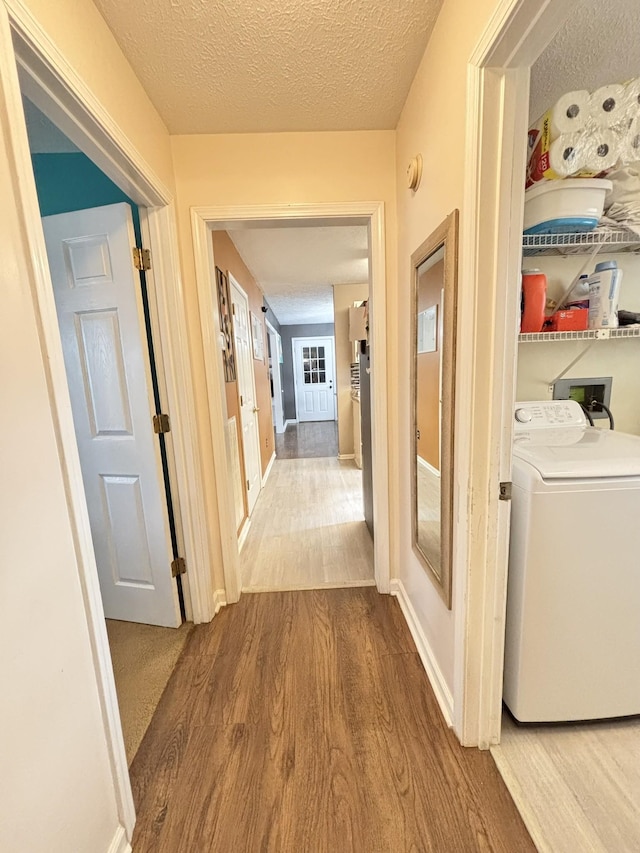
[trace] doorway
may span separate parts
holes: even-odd
[[[210,287],[216,262],[212,248],[212,232],[223,229],[229,231],[240,227],[270,229],[304,225],[308,227],[342,225],[366,226],[369,236],[369,261],[372,304],[370,331],[372,346],[371,380],[375,389],[372,395],[374,512],[379,518],[374,546],[374,570],[376,583],[380,592],[389,592],[389,532],[386,433],[386,419],[385,298],[383,252],[383,204],[337,203],[330,204],[306,205],[293,209],[289,206],[269,206],[234,208],[193,208],[192,223],[201,327],[205,340],[214,340],[219,335],[220,325],[218,308]],[[232,548],[235,538],[235,522],[227,508],[233,507],[232,480],[228,476],[229,454],[225,439],[226,406],[223,392],[225,388],[223,364],[215,349],[205,352],[205,359],[213,444],[216,454],[216,469],[222,473],[216,479],[218,502],[224,516],[221,521],[228,532],[227,541],[229,546],[225,554],[225,576],[234,576],[237,590],[241,585],[237,548]]]
[[[171,195],[141,159],[116,125],[105,121],[101,108],[49,44],[38,27],[30,28],[28,14],[23,22],[4,10],[0,33],[7,62],[3,65],[3,85],[10,96],[3,126],[9,140],[8,159],[16,175],[17,216],[28,239],[29,254],[25,273],[31,284],[38,324],[38,344],[46,368],[45,377],[66,504],[65,508],[79,577],[77,581],[89,636],[88,651],[95,676],[103,726],[121,826],[130,836],[135,818],[93,548],[52,290],[47,270],[47,259],[28,149],[27,136],[14,60],[29,98],[52,121],[62,124],[81,150],[141,207],[141,230],[156,260],[149,276],[150,291],[158,312],[151,318],[159,333],[156,339],[159,368],[174,426],[170,439],[183,525],[185,550],[191,570],[186,598],[187,609],[196,621],[209,621],[214,608],[210,587],[207,533],[201,519],[205,517],[201,472],[195,462],[199,457],[193,424],[193,396],[187,357],[180,344],[186,337],[186,320],[180,292],[175,285],[179,280],[173,243]]]
[[[267,319],[266,323],[268,338],[268,345],[269,373],[272,404],[273,422],[276,435],[283,433],[285,428],[284,423],[284,417],[282,373],[282,342],[280,334]]]

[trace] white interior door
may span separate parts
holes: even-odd
[[[135,244],[131,211],[126,203],[42,218],[53,284],[74,421],[105,615],[114,619],[175,627],[181,624],[176,584],[171,575],[172,554],[158,442],[154,434],[150,369],[141,302],[139,276],[133,265],[132,248]]]
[[[237,377],[243,441],[243,450],[249,515],[251,515],[261,489],[261,473],[260,448],[254,373],[248,301],[247,296],[229,272],[229,280],[232,306],[234,337],[236,354]]]
[[[293,338],[294,375],[295,377],[297,421],[312,421],[335,420],[334,367],[333,351],[335,339],[329,337],[325,338]]]
[[[281,335],[267,322],[267,326],[270,342],[270,361],[273,396],[273,414],[274,428],[276,433],[280,434],[284,432],[284,407],[280,355],[282,351]]]

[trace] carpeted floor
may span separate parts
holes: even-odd
[[[130,765],[148,727],[162,694],[193,625],[187,622],[177,629],[110,620],[106,621],[128,763]]]

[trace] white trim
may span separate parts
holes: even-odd
[[[281,335],[270,322],[267,318],[265,322],[270,343],[271,361],[269,366],[273,385],[273,390],[272,407],[273,413],[274,429],[277,434],[282,434],[284,431],[284,408],[279,355],[282,349]]]
[[[224,389],[223,361],[219,356],[219,342],[220,324],[216,293],[215,264],[211,235],[206,222],[199,216],[197,209],[191,208],[191,216],[194,251],[196,285],[200,316],[211,433],[219,528],[226,596],[229,603],[238,602],[240,593],[240,575],[237,533],[232,509],[234,505],[233,485],[228,466],[230,452],[225,425],[228,417]]]
[[[252,514],[262,488],[262,458],[259,420],[257,412],[257,397],[255,368],[254,341],[252,314],[248,295],[231,271],[227,269],[227,276],[229,287],[229,295],[233,306],[234,300],[234,288],[237,302],[242,305],[241,311],[246,309],[246,328],[248,337],[249,355],[247,359],[250,377],[250,391],[252,395],[255,445],[254,446],[256,470],[256,481],[259,477],[258,491],[253,502],[248,487],[244,491],[247,500],[248,516]],[[245,435],[242,410],[243,406],[239,405],[238,411],[240,428],[242,435],[242,448],[245,476],[247,477],[246,486],[250,485],[249,480],[250,447]],[[239,365],[236,359],[236,375],[238,392],[241,402],[247,390],[241,382]],[[232,458],[228,454],[227,459]],[[227,434],[225,429],[225,439]]]
[[[346,581],[332,581],[313,584],[303,584],[264,586],[248,586],[242,588],[243,593],[253,593],[283,591],[302,591],[347,588],[376,587],[376,581],[373,579]]]
[[[218,614],[221,608],[227,606],[227,601],[224,589],[218,589],[214,591],[213,598],[213,606],[214,616]]]
[[[274,451],[269,462],[266,470],[262,478],[262,488],[264,488],[267,482],[268,478],[270,474],[275,461],[276,461],[276,452]]]
[[[214,267],[210,231],[215,227],[232,227],[241,220],[263,225],[271,221],[311,221],[319,225],[337,219],[342,224],[367,224],[370,230],[371,314],[372,366],[372,436],[374,519],[374,560],[376,584],[379,592],[388,593],[390,577],[390,531],[388,481],[387,372],[386,286],[384,220],[384,202],[338,202],[313,204],[241,206],[211,206],[190,208],[196,271],[196,277],[203,341],[218,500],[225,580],[229,600],[233,600],[228,590],[240,590],[240,580],[236,532],[229,514],[229,507],[234,506],[229,491],[231,484],[227,475],[226,438],[226,405],[222,393],[223,383],[221,359],[216,358],[219,322],[217,302],[212,295],[215,291],[211,284]]]
[[[188,573],[183,580],[183,588],[189,599],[187,612],[196,624],[210,622],[213,616],[213,593],[210,570],[211,562],[204,483],[195,412],[195,395],[188,356],[189,348],[183,283],[179,265],[177,229],[174,203],[170,202],[165,207],[146,209],[155,279],[166,286],[155,288],[158,314],[164,321],[156,348],[162,353],[163,373],[171,422],[170,445],[174,457],[175,479],[181,524],[182,540]]]
[[[433,652],[412,604],[400,579],[395,578],[390,581],[390,593],[397,598],[415,644],[422,663],[447,726],[451,727],[453,723],[453,696],[438,665],[436,656]]]
[[[517,289],[512,284],[519,276],[525,147],[527,125],[529,68],[577,2],[558,3],[553,0],[502,0],[473,52],[468,66],[464,200],[461,232],[456,436],[454,513],[456,520],[453,558],[458,569],[454,587],[455,607],[457,613],[454,659],[455,731],[463,744],[485,747],[498,741],[500,730],[509,515],[509,504],[498,501],[499,481],[510,478],[512,417],[516,358]]]
[[[284,424],[284,431],[285,429],[285,432],[289,425],[297,425],[298,422],[297,419],[287,419]]]
[[[245,545],[246,541],[251,525],[251,519],[248,515],[244,521],[238,536],[238,552],[240,553]]]
[[[107,853],[132,853],[132,849],[131,845],[127,839],[125,830],[123,826],[119,826],[115,833]]]
[[[355,453],[350,453],[352,454],[338,454],[337,458],[340,462],[341,461],[355,460]]]
[[[417,455],[417,464],[427,470],[433,475],[439,479],[441,476],[441,472],[419,455]]]

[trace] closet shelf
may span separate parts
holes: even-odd
[[[591,250],[597,247],[610,247],[614,252],[627,251],[640,252],[640,237],[626,230],[596,231],[580,233],[523,235],[523,252],[524,256],[577,254]]]
[[[640,326],[625,327],[612,329],[595,329],[580,331],[545,332],[531,333],[525,333],[519,334],[518,340],[522,343],[529,342],[550,342],[563,341],[606,340],[626,338],[640,338]]]

